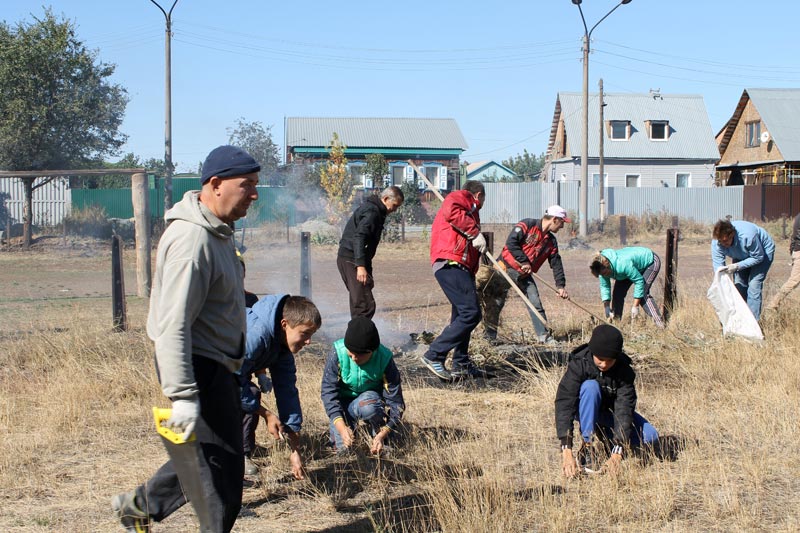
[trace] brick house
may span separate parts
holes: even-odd
[[[797,124],[800,119],[800,89],[745,89],[732,116],[716,136],[721,160],[717,166],[717,179],[720,185],[748,185],[766,183],[787,183],[800,180],[800,129]]]
[[[405,182],[416,182],[419,189],[426,189],[425,185],[408,163],[410,159],[425,173],[426,177],[443,192],[461,188],[460,167],[460,156],[468,147],[455,119],[421,118],[345,118],[287,117],[285,121],[285,151],[287,164],[299,162],[314,164],[326,160],[328,156],[328,147],[335,132],[346,147],[345,153],[354,182],[365,189],[378,189],[390,185],[399,185]],[[367,154],[383,153],[390,171],[379,184],[364,175]]]

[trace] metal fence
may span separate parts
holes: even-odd
[[[39,226],[54,226],[60,224],[64,217],[69,212],[71,201],[71,191],[65,178],[57,178],[34,190],[32,204],[33,224]],[[5,178],[0,180],[0,222],[4,228],[6,221],[10,219],[11,224],[23,223],[24,215],[24,205],[25,197],[23,180],[16,178]],[[33,182],[35,186],[45,180],[38,178]]]
[[[612,187],[605,189],[606,215],[640,215],[648,213],[662,213],[704,223],[711,223],[729,216],[734,219],[741,219],[744,215],[744,186],[717,188],[638,188]],[[480,214],[482,223],[514,223],[523,218],[540,217],[549,205],[557,203],[577,218],[579,210],[579,182],[556,183],[527,182],[523,183],[485,183],[486,200]],[[588,221],[599,220],[599,188],[593,187],[588,190]]]

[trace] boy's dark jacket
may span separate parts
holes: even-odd
[[[587,343],[576,348],[570,355],[566,372],[558,386],[555,402],[555,412],[557,435],[562,444],[572,445],[573,420],[578,416],[579,395],[582,383],[587,380],[596,380],[600,385],[602,396],[602,410],[608,409],[613,411],[614,423],[614,444],[628,444],[633,428],[633,417],[637,398],[634,384],[635,373],[631,366],[631,359],[624,353],[619,356],[615,365],[607,372],[601,372],[594,363],[592,354]]]
[[[364,201],[354,212],[345,226],[339,245],[338,256],[347,259],[352,259],[356,266],[363,266],[371,273],[372,267],[372,262],[382,235],[385,220],[389,211],[377,195],[369,195]]]

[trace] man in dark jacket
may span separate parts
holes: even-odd
[[[339,244],[337,267],[348,291],[351,317],[364,316],[371,319],[374,315],[376,306],[372,293],[374,282],[372,274],[372,262],[381,238],[386,217],[398,209],[405,202],[402,190],[396,186],[390,186],[383,190],[379,197],[370,194],[353,213],[346,225]]]
[[[578,472],[578,463],[572,453],[573,419],[579,421],[583,444],[577,454],[585,472],[594,473],[604,470],[614,473],[618,470],[626,447],[654,443],[658,438],[658,433],[650,423],[635,411],[637,397],[634,384],[635,373],[631,366],[631,360],[623,351],[623,338],[621,332],[611,325],[603,324],[594,329],[589,343],[578,347],[571,353],[566,372],[558,387],[555,402],[555,412],[557,435],[561,442],[563,472],[568,477],[574,477]],[[597,467],[592,437],[596,433],[611,440],[610,456],[601,469]]]
[[[565,222],[570,222],[565,209],[557,205],[552,205],[546,210],[541,220],[533,219],[524,219],[517,223],[510,233],[498,259],[497,263],[518,286],[543,318],[548,320],[533,276],[547,260],[551,268],[559,296],[565,299],[569,297],[566,287],[566,280],[555,234],[563,227]],[[491,267],[482,264],[476,277],[477,288],[483,311],[484,334],[489,341],[496,340],[500,314],[506,301],[510,286],[503,275]],[[538,341],[545,344],[556,344],[545,325],[530,309],[529,312]]]

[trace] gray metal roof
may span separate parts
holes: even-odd
[[[761,118],[765,130],[769,132],[771,137],[786,161],[800,161],[800,120],[800,89],[781,89],[756,88],[745,90]]]
[[[643,94],[605,93],[604,121],[617,120],[631,121],[632,137],[626,141],[613,141],[606,135],[604,139],[604,158],[642,159],[670,159],[719,160],[719,153],[703,99],[701,95]],[[559,92],[558,98],[568,140],[569,148],[573,157],[580,156],[583,131],[582,94],[573,92]],[[599,105],[597,93],[589,93],[589,158],[599,157]],[[668,141],[650,141],[646,130],[645,121],[658,121],[669,121],[670,133]]]
[[[329,145],[334,131],[338,134],[342,142],[349,148],[420,148],[457,149],[466,150],[468,146],[455,120],[436,118],[353,118],[287,117],[286,122],[286,145],[293,147],[324,147]]]

